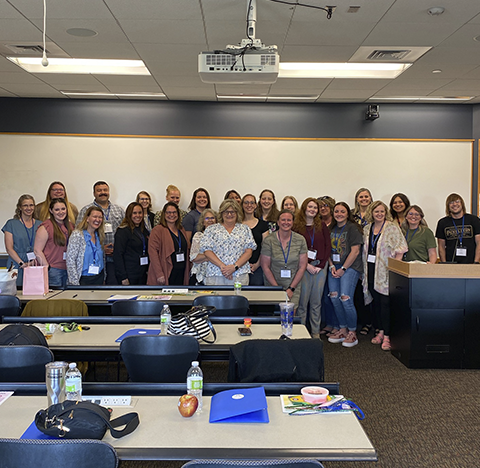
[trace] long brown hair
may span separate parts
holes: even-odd
[[[275,195],[273,191],[269,189],[264,189],[260,194],[258,201],[257,207],[255,211],[255,216],[260,219],[271,222],[277,222],[278,218],[280,214],[280,211],[277,206]],[[265,192],[271,193],[273,199],[273,203],[269,214],[267,218],[263,218],[263,209],[261,205],[261,198]]]
[[[52,199],[50,195],[51,190],[54,185],[61,185],[64,190],[64,196],[61,200],[65,200],[67,211],[67,217],[70,222],[74,224],[75,222],[75,217],[72,210],[71,205],[68,200],[67,192],[65,186],[62,182],[58,181],[53,181],[48,188],[45,201],[43,204],[39,214],[39,220],[44,221],[50,217],[50,208]]]
[[[138,206],[142,209],[142,216],[143,214],[143,208],[141,204],[137,202],[131,202],[127,207],[125,214],[125,216],[121,223],[120,228],[129,227],[132,232],[135,228],[136,227],[134,223],[133,224],[132,216],[134,208]],[[142,218],[142,221],[139,226],[139,227],[142,232],[143,233],[145,229],[144,226],[145,224]],[[142,192],[145,193],[147,192]]]
[[[310,197],[304,200],[300,208],[297,212],[292,229],[296,232],[303,234],[306,232],[306,217],[305,213],[307,206],[310,202],[314,202],[318,209],[317,215],[314,218],[313,227],[320,232],[322,231],[323,225],[322,221],[320,217],[320,206],[319,202],[316,198]]]
[[[49,211],[50,215],[49,219],[52,221],[54,232],[54,241],[55,245],[60,246],[65,246],[67,242],[67,238],[64,233],[60,228],[54,217],[53,213],[50,210],[52,210],[56,203],[60,203],[64,204],[67,209],[67,215],[63,221],[63,223],[67,230],[69,237],[73,229],[70,221],[68,217],[68,206],[66,200],[63,198],[57,198],[51,200],[49,207]]]
[[[168,206],[174,207],[177,212],[178,217],[175,223],[176,229],[180,230],[182,226],[181,220],[181,216],[179,207],[173,202],[168,202],[163,206],[160,218],[160,224],[166,228],[168,228],[168,227],[165,216],[165,212]]]

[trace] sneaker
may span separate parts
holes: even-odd
[[[312,333],[311,336],[312,339],[320,339],[320,334],[318,333]]]
[[[342,346],[347,347],[353,347],[357,345],[358,344],[358,340],[355,332],[354,331],[350,331],[344,341],[342,342]]]
[[[383,340],[383,342],[381,346],[381,349],[385,351],[390,351],[391,349],[391,345],[389,337],[385,336]]]
[[[339,343],[343,342],[346,338],[346,337],[345,333],[338,331],[338,332],[332,335],[328,338],[328,341],[331,343]]]
[[[379,332],[371,341],[372,345],[373,344],[381,345],[384,340],[384,334],[381,332]]]

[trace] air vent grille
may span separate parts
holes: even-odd
[[[375,61],[397,61],[402,60],[412,51],[408,50],[376,50],[368,55],[367,59]]]
[[[359,11],[360,7],[361,6],[349,6],[348,10],[347,8],[347,13],[357,13]]]
[[[16,54],[24,54],[28,55],[34,53],[36,53],[42,55],[44,50],[42,46],[37,44],[28,45],[24,45],[6,44],[5,46],[10,50]],[[48,53],[48,49],[46,49],[47,54]]]
[[[206,65],[209,66],[230,66],[234,64],[235,64],[236,59],[233,55],[225,54],[210,54],[206,56]]]

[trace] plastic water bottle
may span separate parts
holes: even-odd
[[[200,367],[198,361],[193,361],[192,366],[189,370],[187,374],[187,393],[193,395],[197,398],[198,402],[198,407],[196,413],[201,413],[203,404],[202,398],[203,388],[203,373]]]
[[[236,280],[234,283],[234,291],[235,295],[241,295],[242,287],[242,283],[240,281]]]
[[[167,334],[168,326],[171,320],[171,312],[169,307],[166,303],[163,307],[161,314],[161,332],[162,336]]]
[[[82,376],[81,372],[77,369],[76,363],[73,362],[69,364],[69,368],[66,373],[65,380],[65,392],[66,400],[81,401],[82,399]]]

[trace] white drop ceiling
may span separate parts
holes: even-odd
[[[277,45],[282,62],[305,62],[318,61],[345,62],[351,60],[360,47],[390,47],[394,48],[427,47],[432,48],[396,79],[279,79],[273,85],[219,85],[201,83],[197,69],[197,57],[200,52],[222,49],[228,44],[238,44],[245,36],[247,0],[47,0],[47,49],[52,57],[142,59],[152,76],[138,76],[29,74],[5,58],[12,53],[6,45],[42,45],[43,0],[1,0],[0,8],[0,97],[26,97],[76,99],[61,92],[122,93],[165,93],[168,100],[218,101],[217,94],[261,94],[265,96],[319,96],[308,102],[365,102],[374,97],[427,97],[475,96],[469,103],[480,103],[480,0],[305,0],[301,2],[319,6],[336,5],[333,17],[328,21],[324,11],[261,0],[257,0],[257,23],[256,36],[266,45]],[[69,28],[85,28],[98,32],[94,37],[77,37],[66,33]],[[429,16],[428,9],[437,6],[446,8],[441,16]],[[360,7],[355,14],[347,12],[351,6]]]

